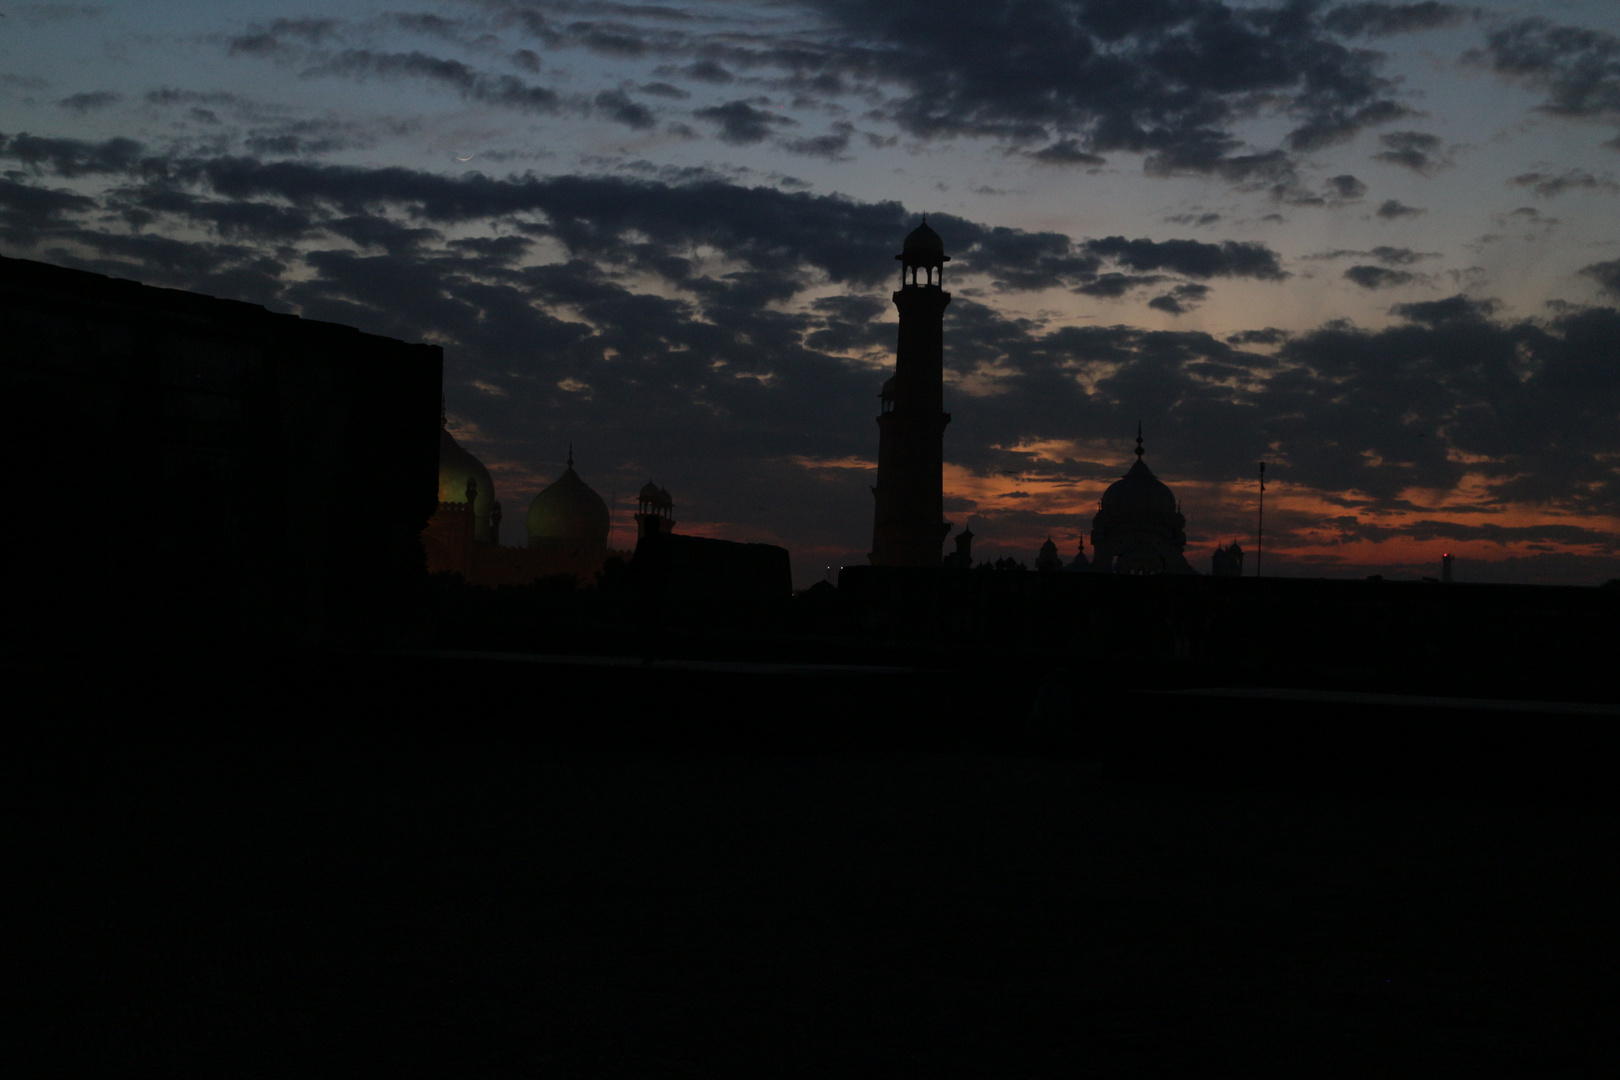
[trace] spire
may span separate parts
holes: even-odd
[[[571,468],[574,464],[574,461],[571,440],[569,444],[567,463],[567,466]]]
[[[1139,419],[1138,430],[1136,441],[1137,445],[1135,451],[1136,456],[1140,462],[1144,452],[1143,449],[1142,424]]]

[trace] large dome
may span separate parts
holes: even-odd
[[[1113,518],[1118,516],[1144,514],[1177,514],[1176,500],[1168,487],[1157,478],[1139,457],[1122,479],[1111,485],[1102,496],[1100,514]]]
[[[539,493],[530,505],[527,522],[530,546],[545,546],[564,543],[592,547],[605,547],[610,529],[610,514],[605,501],[574,472],[571,458],[568,466],[559,478]]]
[[[495,498],[492,478],[487,468],[473,455],[460,446],[445,428],[441,427],[438,498],[441,503],[466,503],[468,479],[476,480],[477,490],[473,508],[475,520],[474,538],[481,542],[492,542],[490,516]]]

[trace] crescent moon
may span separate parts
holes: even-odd
[[[458,161],[463,162],[471,161],[476,154],[463,157],[453,155]]]

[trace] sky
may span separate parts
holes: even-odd
[[[893,368],[899,245],[925,213],[948,249],[946,517],[974,531],[976,557],[1032,560],[1046,537],[1072,558],[1105,488],[1129,466],[1139,421],[1148,463],[1182,501],[1191,564],[1206,573],[1214,547],[1237,539],[1253,573],[1258,462],[1266,461],[1265,568],[1267,575],[1417,578],[1454,554],[1457,580],[1593,584],[1620,576],[1620,10],[1617,0],[1485,4],[1204,0],[738,0],[674,4],[531,0],[414,2],[144,2],[0,5],[0,252],[230,298],[445,348],[445,406],[452,432],[493,471],[508,545],[524,543],[524,510],[573,452],[580,475],[615,506],[615,546],[633,544],[633,493],[650,478],[673,494],[680,532],[787,546],[801,588],[870,550],[879,388]]]

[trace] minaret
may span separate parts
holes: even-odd
[[[906,237],[899,259],[902,263],[901,289],[892,295],[900,315],[895,375],[884,384],[881,396],[880,430],[873,547],[868,559],[875,566],[940,566],[942,542],[952,526],[943,519],[943,432],[951,417],[943,411],[943,313],[952,296],[942,289],[943,263],[949,260],[939,235],[924,222]]]

